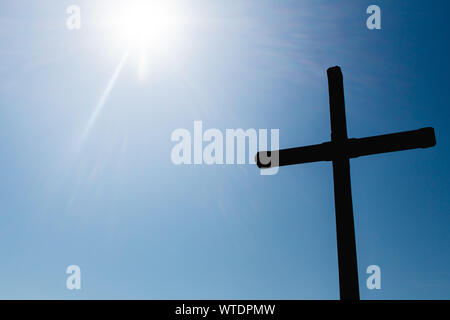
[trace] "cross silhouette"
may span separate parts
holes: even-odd
[[[258,152],[255,159],[259,168],[266,168],[322,161],[332,161],[333,169],[337,241],[339,275],[340,293],[341,300],[359,300],[359,291],[356,246],[351,188],[349,159],[369,155],[420,148],[427,148],[435,146],[436,142],[434,129],[430,127],[417,130],[357,139],[353,138],[348,138],[347,133],[342,71],[338,66],[327,69],[328,80],[331,128],[331,141],[316,145],[273,151]],[[277,159],[276,164],[269,159]]]

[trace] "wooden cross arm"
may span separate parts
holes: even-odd
[[[269,168],[279,166],[283,166],[306,163],[322,161],[332,161],[333,148],[331,142],[327,142],[325,143],[308,146],[272,151],[266,151],[258,152],[256,156],[256,163],[259,168]],[[278,166],[275,160],[278,156]]]
[[[421,129],[397,133],[381,135],[372,137],[356,139],[348,139],[347,146],[347,156],[350,158],[391,152],[415,149],[420,148],[429,148],[436,145],[436,141],[434,129],[430,127]]]
[[[436,145],[435,133],[433,128],[428,127],[422,129],[398,133],[375,136],[366,138],[348,139],[342,142],[327,142],[315,145],[272,151],[268,151],[258,152],[256,156],[256,162],[259,168],[265,168],[323,161],[331,161],[335,159],[344,157],[349,158],[354,158],[362,156],[421,148],[428,148]]]

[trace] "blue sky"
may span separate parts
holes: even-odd
[[[145,78],[140,78],[133,57],[126,61],[99,115],[85,139],[82,135],[100,98],[126,50],[99,23],[112,1],[16,1],[0,3],[0,212],[0,299],[55,299],[337,299],[339,295],[331,163],[326,162],[281,168],[276,176],[261,176],[255,165],[175,166],[170,159],[172,131],[181,127],[192,131],[194,120],[202,120],[205,128],[279,128],[281,148],[328,142],[330,133],[326,68],[339,64],[344,74],[349,136],[361,137],[431,126],[436,130],[437,146],[433,149],[408,151],[351,160],[351,167],[361,299],[450,299],[450,238],[449,103],[447,92],[449,81],[447,2],[403,1],[221,1],[201,0],[190,3],[181,1],[181,12],[187,17],[169,54],[149,57],[153,60]],[[66,290],[66,269],[72,263],[82,267],[82,291]],[[73,3],[82,9],[82,30],[70,31],[66,28],[66,8]],[[380,265],[382,273],[382,289],[370,291],[365,287],[367,265]],[[368,31],[366,8],[375,3],[382,9],[382,30]]]

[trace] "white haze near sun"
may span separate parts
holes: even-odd
[[[163,1],[159,0],[149,1],[135,0],[133,1],[114,1],[97,8],[97,24],[107,39],[108,44],[112,50],[117,50],[122,53],[122,57],[107,83],[99,99],[88,120],[81,137],[78,149],[82,148],[102,111],[125,65],[131,63],[137,67],[138,80],[142,81],[147,78],[153,64],[169,64],[173,59],[172,54],[176,52],[180,45],[184,31],[183,27],[187,22],[185,2],[175,1]]]
[[[151,68],[152,63],[163,63],[170,58],[171,54],[176,51],[182,41],[183,34],[184,30],[183,26],[187,23],[188,17],[186,6],[186,2],[176,1],[162,1],[158,0],[152,1],[133,0],[129,1],[114,1],[97,9],[100,18],[98,20],[100,27],[112,49],[117,50],[122,50],[124,54],[129,53],[129,62],[137,66],[139,78],[144,79]]]

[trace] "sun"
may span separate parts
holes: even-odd
[[[159,60],[168,55],[180,39],[182,35],[182,30],[183,18],[181,10],[176,1],[164,0],[149,0],[145,1],[137,0],[127,0],[111,6],[107,13],[106,23],[108,35],[113,45],[128,52],[137,59],[141,73],[147,69],[149,61]]]
[[[165,46],[173,40],[177,33],[178,19],[175,8],[169,5],[170,2],[158,1],[148,1],[146,2],[141,1],[137,2],[132,2],[125,6],[118,9],[113,18],[112,22],[118,41],[126,45],[137,46],[142,45],[143,43],[155,48]]]
[[[119,49],[122,55],[119,62],[106,85],[97,104],[92,112],[80,139],[80,148],[84,144],[103,109],[124,67],[131,59],[137,62],[140,81],[146,78],[150,62],[163,65],[164,60],[171,56],[178,43],[182,39],[183,23],[186,23],[185,15],[179,14],[184,11],[178,0],[149,0],[145,1],[135,0],[124,0],[116,1],[110,0],[107,5],[102,6],[99,24],[109,40],[113,44],[111,48]]]

